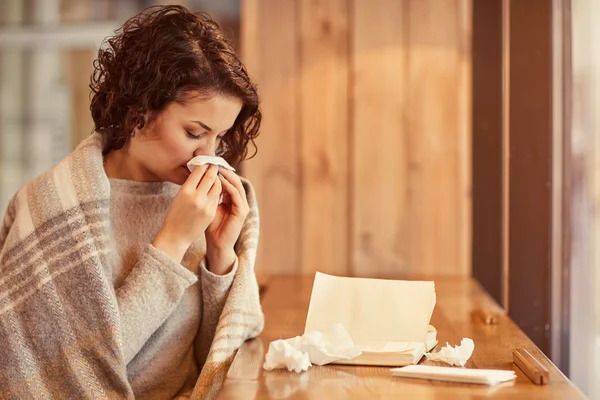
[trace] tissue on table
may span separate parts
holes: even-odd
[[[190,160],[187,164],[188,169],[191,171],[197,166],[201,166],[207,164],[211,164],[219,166],[232,171],[236,170],[224,159],[220,157],[212,156],[196,156]]]
[[[286,368],[290,371],[300,372],[305,371],[313,364],[320,365],[324,365],[340,359],[350,359],[358,356],[362,353],[359,348],[355,346],[347,331],[340,322],[326,332],[312,331],[308,332],[301,336],[285,340],[278,340],[271,343],[265,359],[264,368],[270,370],[277,368]]]
[[[290,371],[298,372],[305,371],[312,365],[309,359],[308,353],[301,351],[293,345],[287,340],[278,340],[270,343],[269,349],[265,358],[264,369],[270,370],[278,368],[286,368]],[[295,340],[295,338],[289,340]]]
[[[468,338],[463,338],[460,345],[453,347],[448,344],[435,353],[427,353],[425,354],[428,359],[432,361],[440,361],[445,362],[451,365],[460,366],[464,366],[473,353],[474,347],[474,343],[472,339]]]

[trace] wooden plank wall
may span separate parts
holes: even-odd
[[[300,1],[298,10],[300,23],[299,36],[299,94],[298,125],[299,129],[301,186],[300,191],[300,270],[304,273],[311,273],[324,268],[333,273],[345,274],[349,259],[347,234],[349,225],[348,166],[349,155],[348,134],[350,125],[348,103],[349,37],[348,0],[327,1]]]
[[[244,173],[251,178],[259,197],[261,212],[261,228],[264,238],[257,257],[261,266],[258,271],[286,271],[299,273],[301,269],[300,249],[301,231],[300,179],[299,120],[297,103],[299,99],[298,54],[296,50],[298,26],[296,15],[295,0],[253,0],[243,2],[242,14],[244,19],[241,28],[242,46],[245,50],[247,67],[257,76],[269,77],[261,80],[261,96],[266,106],[264,119],[262,125],[262,132],[272,132],[256,141],[260,151],[255,158],[244,165]],[[271,242],[267,249],[264,245]]]
[[[261,210],[262,224],[261,244],[256,269],[260,273],[311,274],[316,270],[337,274],[381,277],[408,274],[466,275],[470,273],[471,213],[470,191],[471,113],[471,0],[380,0],[373,2],[358,0],[242,0],[241,34],[242,54],[247,67],[258,83],[263,103],[264,125],[258,141],[259,155],[244,165],[244,172],[255,184]]]
[[[353,144],[351,177],[352,183],[351,201],[352,207],[350,218],[352,222],[350,253],[352,257],[351,271],[359,275],[386,275],[406,270],[409,264],[411,241],[409,229],[410,219],[409,164],[409,137],[407,129],[408,105],[407,49],[405,45],[407,38],[407,5],[401,1],[387,0],[380,1],[375,7],[367,2],[355,0],[353,4],[352,37],[353,44],[352,59],[352,80],[349,84],[352,95],[350,101],[352,128],[347,134]]]

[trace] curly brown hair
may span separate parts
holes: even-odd
[[[93,94],[90,108],[96,131],[102,133],[104,140],[104,154],[122,148],[133,135],[134,129],[152,122],[143,120],[143,115],[150,111],[161,111],[172,102],[184,103],[192,93],[207,97],[218,94],[232,96],[242,100],[243,106],[233,126],[223,139],[218,154],[234,165],[246,159],[248,143],[252,143],[256,151],[254,140],[258,135],[261,119],[257,90],[229,40],[225,36],[216,22],[205,13],[193,13],[181,6],[154,6],[146,9],[126,22],[103,44],[94,63],[94,72],[89,86]]]

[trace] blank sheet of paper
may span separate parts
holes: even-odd
[[[419,379],[436,380],[465,383],[483,384],[492,385],[516,379],[516,373],[512,370],[467,369],[460,368],[420,365],[412,365],[407,367],[391,369],[392,375],[398,377],[415,378]]]
[[[387,341],[398,342],[424,342],[435,303],[435,292],[434,281],[410,281],[358,278],[338,277],[316,272],[305,328],[305,333],[313,330],[325,331],[338,322],[343,324],[355,342]]]

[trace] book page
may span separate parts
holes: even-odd
[[[424,351],[424,342],[400,342],[378,341],[364,341],[362,342],[355,342],[355,345],[360,348],[364,352],[389,353],[409,353],[411,354],[420,351]]]
[[[424,342],[435,301],[434,281],[410,281],[338,277],[317,272],[314,283],[304,332],[315,330],[325,331],[338,322],[342,323],[355,342],[369,342],[373,341],[390,342]]]

